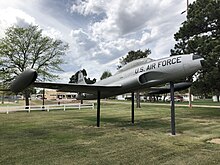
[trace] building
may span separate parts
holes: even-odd
[[[77,93],[69,92],[59,92],[55,90],[49,89],[45,89],[45,99],[50,100],[76,100]],[[37,94],[36,97],[37,99],[41,99],[43,98],[43,94]]]

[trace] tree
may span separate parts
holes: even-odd
[[[205,60],[204,64],[203,69],[199,72],[197,80],[195,83],[196,87],[199,88],[198,91],[203,91],[207,93],[207,91],[211,91],[212,94],[220,95],[220,86],[218,82],[220,82],[220,22],[220,1],[208,0],[197,0],[192,3],[189,7],[187,18],[187,20],[183,22],[179,30],[174,36],[174,37],[177,42],[174,47],[174,49],[170,51],[172,55],[179,54],[184,54],[191,53],[198,54],[203,56]]]
[[[112,73],[109,71],[104,71],[101,77],[100,76],[100,80],[102,80],[112,76]]]
[[[129,52],[128,53],[124,58],[123,56],[120,60],[119,58],[120,65],[118,67],[119,70],[120,68],[128,63],[138,59],[149,57],[147,56],[151,54],[151,50],[149,49],[144,50],[146,51],[136,50],[138,51],[133,51],[133,50]],[[142,107],[140,105],[140,93],[138,90],[136,93],[136,98],[137,108],[138,108]]]
[[[1,103],[4,104],[5,91],[3,90],[7,89],[8,84],[7,83],[5,80],[9,78],[7,73],[8,73],[8,70],[4,68],[1,68],[0,73],[0,86],[1,90],[0,88],[1,96]]]
[[[65,55],[65,51],[68,49],[68,45],[60,40],[53,39],[49,37],[42,34],[42,29],[40,29],[36,26],[31,25],[27,27],[19,27],[15,26],[7,28],[5,33],[5,37],[0,39],[0,68],[6,68],[8,72],[3,74],[5,77],[7,73],[8,81],[12,80],[17,75],[24,71],[27,68],[31,68],[37,71],[39,77],[44,78],[44,80],[51,80],[59,77],[53,71],[62,71],[60,64],[64,63],[63,56]],[[28,89],[24,91],[26,103],[27,107],[29,104],[28,97],[30,93]]]

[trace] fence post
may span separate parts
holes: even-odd
[[[79,111],[81,108],[81,103],[79,103]]]
[[[6,114],[10,114],[9,113],[8,107],[9,108],[7,104],[7,109]]]
[[[49,106],[48,104],[47,111],[48,113],[49,111]]]
[[[65,108],[66,108],[64,103],[64,110],[65,112]]]

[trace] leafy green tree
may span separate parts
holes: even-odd
[[[60,64],[64,63],[63,58],[67,49],[68,49],[68,45],[60,40],[53,39],[49,37],[42,34],[42,29],[40,29],[36,26],[31,25],[27,27],[20,27],[14,26],[6,29],[5,36],[0,39],[0,67],[7,69],[8,72],[3,74],[4,76],[9,78],[9,81],[22,72],[27,68],[32,68],[38,72],[39,77],[44,78],[44,80],[51,80],[59,77],[53,71],[62,71]],[[28,97],[30,93],[28,89],[24,91],[26,103],[27,107],[29,104]]]
[[[112,76],[112,73],[109,71],[104,71],[101,77],[100,76],[100,80],[102,80]]]
[[[172,55],[179,54],[185,54],[192,53],[201,55],[204,57],[205,61],[202,71],[199,73],[197,81],[195,84],[200,92],[204,91],[207,95],[207,91],[209,91],[213,94],[220,95],[220,86],[218,82],[220,82],[220,22],[220,1],[210,0],[197,0],[189,5],[188,15],[187,16],[187,20],[183,22],[179,30],[174,36],[174,37],[177,42],[174,47],[174,49],[170,51]]]
[[[149,57],[147,56],[151,54],[151,50],[149,49],[144,50],[146,51],[136,50],[138,51],[133,51],[133,50],[129,52],[128,53],[125,57],[123,57],[120,59],[119,60],[120,65],[118,67],[119,70],[120,68],[128,63],[138,59],[145,58]],[[138,108],[142,107],[140,105],[140,93],[138,90],[136,93],[136,98],[137,108]]]
[[[6,92],[9,93],[9,91],[4,91],[7,90],[8,86],[7,88],[8,85],[6,81],[5,80],[10,78],[5,76],[8,76],[8,70],[4,68],[1,68],[0,73],[0,87],[1,99],[1,103],[4,104],[4,100],[5,94]]]

